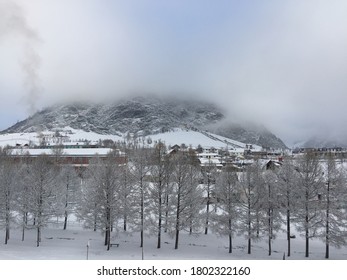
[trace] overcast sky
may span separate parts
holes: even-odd
[[[122,96],[132,93],[140,94],[147,93],[182,95],[215,100],[230,112],[233,117],[249,118],[262,123],[289,144],[318,133],[326,135],[347,134],[347,17],[347,1],[343,0],[257,0],[51,0],[0,0],[0,129],[4,129],[44,106],[67,99],[97,99]]]

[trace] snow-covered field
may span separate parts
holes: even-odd
[[[48,228],[44,228],[42,232],[42,241],[39,247],[36,247],[36,231],[27,229],[25,239],[21,242],[21,233],[19,229],[12,230],[10,239],[7,245],[2,242],[0,246],[0,259],[7,260],[87,260],[87,245],[89,242],[88,260],[142,260],[142,250],[139,245],[140,233],[127,234],[123,232],[118,234],[114,233],[112,239],[112,243],[119,243],[119,247],[111,247],[108,252],[103,244],[104,239],[101,233],[90,230],[82,229],[80,225],[75,223],[70,223],[67,230],[63,230],[61,224],[51,224]],[[287,245],[284,233],[274,240],[272,256],[268,256],[266,240],[253,243],[251,256],[247,254],[247,241],[242,237],[236,237],[233,241],[233,252],[229,255],[227,237],[219,237],[213,234],[195,236],[191,236],[187,233],[182,232],[180,236],[179,248],[174,250],[174,239],[164,233],[161,250],[156,248],[156,238],[146,236],[144,244],[144,259],[153,260],[282,260]],[[305,242],[297,233],[296,239],[292,239],[292,256],[285,259],[292,260],[304,260]],[[325,244],[318,240],[310,240],[310,260],[324,259]],[[330,259],[337,260],[347,260],[347,248],[331,248]],[[0,238],[4,239],[4,232],[0,232]]]
[[[159,141],[163,142],[168,146],[186,144],[184,145],[196,147],[199,145],[205,147],[224,148],[228,146],[230,147],[234,146],[244,148],[246,144],[234,140],[210,133],[204,133],[196,131],[178,129],[174,129],[169,132],[151,135],[144,138],[152,138],[152,145]],[[70,127],[62,128],[61,135],[63,136],[67,136],[71,142],[75,143],[85,139],[93,142],[97,142],[100,140],[110,139],[116,142],[125,140],[125,136],[99,134],[92,132],[87,132],[80,130],[76,130]],[[29,144],[29,141],[35,145],[39,145],[40,142],[38,133],[31,132],[33,133],[20,133],[0,134],[0,146],[4,146],[8,145],[12,146]],[[50,131],[42,131],[42,135],[54,135],[54,132]],[[255,149],[260,149],[261,147],[253,145]],[[147,146],[147,141],[145,141]]]
[[[269,280],[301,278],[314,279],[338,279],[344,274],[345,262],[347,258],[347,248],[331,248],[329,261],[324,260],[324,244],[317,240],[312,240],[310,244],[310,256],[307,260],[304,256],[304,241],[300,236],[292,240],[292,256],[283,261],[283,255],[286,250],[286,242],[284,234],[278,237],[273,243],[273,254],[268,257],[266,241],[261,241],[252,245],[252,255],[247,255],[247,243],[243,237],[236,237],[233,241],[233,252],[228,254],[228,241],[226,237],[218,237],[213,234],[194,236],[181,232],[180,237],[179,248],[174,250],[174,240],[167,235],[163,234],[161,250],[156,248],[156,237],[145,236],[143,253],[144,259],[142,261],[142,250],[139,245],[140,233],[127,234],[123,232],[113,236],[112,243],[118,243],[120,247],[111,247],[108,252],[103,244],[104,239],[101,233],[83,229],[77,223],[70,223],[67,230],[63,230],[61,224],[53,224],[42,230],[42,241],[39,247],[36,247],[36,231],[27,229],[25,240],[21,242],[21,233],[19,229],[12,230],[8,245],[0,243],[0,273],[1,279],[79,279],[88,280],[103,277],[134,280],[139,279],[156,279],[160,280],[175,279],[224,279],[237,276],[209,275],[192,275],[192,269],[225,268],[242,270],[246,267],[250,269],[250,276],[238,276],[247,279],[265,279]],[[105,267],[108,272],[116,268],[129,269],[158,269],[159,273],[163,269],[171,271],[179,269],[181,274],[168,276],[142,276],[122,276],[99,274]],[[0,232],[0,240],[4,238],[4,232]]]
[[[142,252],[139,246],[139,234],[130,235],[120,234],[116,240],[120,245],[107,251],[103,245],[103,238],[100,233],[82,229],[76,225],[70,225],[69,229],[65,231],[57,228],[44,229],[40,247],[35,246],[34,232],[27,232],[26,240],[21,243],[19,231],[12,231],[10,240],[8,245],[0,244],[0,274],[2,279],[81,279],[86,280],[104,277],[120,279],[156,279],[160,280],[175,279],[228,279],[226,277],[250,279],[266,279],[271,280],[296,278],[301,279],[337,279],[343,277],[347,255],[347,249],[331,249],[331,258],[336,261],[324,261],[324,245],[318,241],[311,242],[311,261],[304,260],[304,241],[300,238],[293,240],[292,257],[282,261],[286,241],[281,237],[274,241],[274,251],[271,257],[267,256],[266,246],[265,242],[254,243],[252,255],[246,255],[246,241],[241,237],[234,239],[233,253],[229,254],[227,249],[226,238],[218,238],[211,234],[194,237],[182,234],[180,242],[180,246],[177,250],[173,250],[174,242],[169,236],[164,236],[161,250],[156,248],[156,238],[145,238],[144,260],[141,260]],[[250,275],[237,276],[191,274],[193,270],[202,269],[226,268],[241,271],[249,269]],[[161,274],[153,277],[149,274],[121,276],[113,274],[115,268],[133,270],[150,271],[155,270],[161,273],[163,269],[167,271],[179,270],[180,274],[168,276]],[[90,245],[87,258],[87,248],[88,240]],[[113,273],[109,275],[100,273]]]
[[[152,140],[157,141],[161,141],[171,146],[176,144],[181,146],[182,142],[188,146],[197,147],[199,144],[203,147],[226,148],[227,146],[234,147],[245,148],[246,144],[241,142],[237,141],[231,139],[207,132],[203,133],[198,131],[194,131],[178,129],[175,129],[174,131],[153,135],[150,136]],[[256,145],[252,145],[257,149],[261,149],[262,148]]]

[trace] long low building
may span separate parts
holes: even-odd
[[[59,149],[51,148],[16,148],[11,150],[11,155],[18,158],[25,157],[37,157],[42,155],[46,155],[52,157],[59,157],[61,164],[68,164],[76,166],[88,166],[91,160],[97,158],[104,158],[111,153],[114,153],[117,163],[121,164],[126,162],[126,154],[118,150],[114,150],[110,148],[63,148]]]

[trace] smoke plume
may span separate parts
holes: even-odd
[[[22,97],[22,102],[26,103],[29,114],[33,114],[37,110],[36,105],[42,90],[39,77],[39,72],[41,64],[41,60],[37,48],[41,41],[41,40],[36,31],[29,26],[24,13],[20,6],[9,0],[0,0],[0,42],[3,40],[13,40],[20,45],[20,48],[22,52],[22,57],[20,60],[21,68],[23,71],[23,83],[26,91],[26,95]]]

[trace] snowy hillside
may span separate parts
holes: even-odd
[[[160,141],[165,143],[168,146],[185,144],[187,146],[198,147],[199,145],[203,147],[226,148],[245,148],[247,143],[239,142],[231,139],[207,132],[186,130],[180,129],[176,129],[169,132],[152,135],[145,137],[139,137],[137,141],[143,141],[144,145],[151,146]],[[17,146],[17,147],[26,145],[40,145],[40,141],[42,141],[42,137],[45,137],[45,141],[47,145],[54,145],[59,140],[55,137],[56,131],[43,131],[39,133],[32,132],[22,133],[8,133],[0,135],[0,146],[4,147],[8,145],[13,147]],[[66,127],[58,131],[63,140],[61,144],[66,145],[87,142],[91,144],[96,144],[100,141],[109,139],[115,142],[119,142],[126,141],[127,135],[110,135],[100,134],[93,132],[88,132],[81,130],[77,130],[70,127]],[[261,146],[254,145],[252,149],[261,150]]]
[[[43,110],[3,131],[2,133],[29,133],[47,131],[53,131],[67,127],[70,127],[76,130],[96,133],[102,135],[112,135],[122,137],[128,133],[135,134],[140,137],[145,136],[152,136],[157,139],[159,134],[167,132],[171,132],[177,129],[193,131],[205,131],[244,143],[255,144],[260,146],[284,149],[286,146],[282,141],[262,126],[254,125],[243,125],[227,120],[223,111],[213,104],[200,101],[169,99],[162,99],[154,97],[140,97],[107,104],[70,104],[50,107]],[[100,140],[105,137],[99,137]]]
[[[171,146],[176,144],[179,145],[183,143],[188,146],[196,147],[200,145],[200,146],[205,147],[224,148],[228,147],[229,148],[246,148],[246,143],[239,142],[222,136],[207,132],[193,131],[176,129],[176,130],[151,136],[154,141],[161,141]],[[254,149],[260,150],[261,148],[260,146],[254,145]]]

